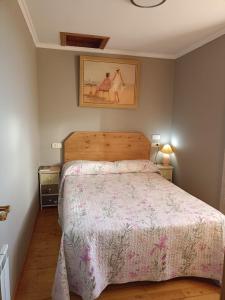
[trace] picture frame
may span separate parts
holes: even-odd
[[[140,61],[132,59],[125,59],[95,56],[80,56],[80,79],[79,102],[80,107],[92,107],[115,108],[127,108],[134,109],[138,106],[140,71]]]

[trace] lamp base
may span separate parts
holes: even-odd
[[[162,163],[164,166],[169,166],[170,164],[170,159],[169,154],[163,154],[163,158]]]

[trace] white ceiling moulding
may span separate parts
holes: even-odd
[[[37,48],[52,49],[66,51],[82,52],[91,53],[108,54],[121,55],[152,58],[171,59],[176,59],[181,57],[195,50],[216,39],[220,37],[225,34],[225,28],[222,30],[210,36],[187,47],[178,53],[174,54],[153,53],[149,52],[142,52],[125,50],[113,49],[96,49],[76,47],[66,46],[62,46],[58,44],[44,43],[40,42],[28,8],[25,0],[17,0],[32,37],[35,45]]]
[[[65,46],[57,45],[59,44],[40,43],[35,44],[38,48],[51,49],[67,51],[79,52],[94,53],[101,54],[120,55],[130,56],[141,57],[151,58],[168,59],[175,59],[176,57],[175,55],[165,54],[155,53],[145,52],[131,51],[127,50],[107,49],[98,49],[82,47]]]
[[[202,40],[195,43],[183,50],[175,56],[177,57],[175,58],[179,58],[199,48],[211,42],[224,35],[225,33],[225,28],[213,34]]]
[[[38,36],[35,29],[30,13],[26,3],[25,0],[17,0],[27,25],[33,39],[35,46],[39,43]]]
[[[154,58],[169,59],[173,59],[177,58],[173,55],[168,54],[164,54],[145,52],[131,51],[127,50],[107,49],[97,49],[78,47],[66,46],[62,46],[58,44],[43,43],[39,41],[38,36],[33,23],[30,13],[25,0],[17,0],[23,15],[28,27],[32,37],[35,45],[37,48],[50,49],[79,52],[93,53],[106,54],[123,55],[130,56],[143,57]]]

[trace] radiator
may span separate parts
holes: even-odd
[[[9,271],[9,264],[8,249],[8,245],[4,245],[0,250],[0,300],[9,300],[11,299],[10,294],[10,290]]]

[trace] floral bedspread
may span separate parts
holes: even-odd
[[[56,300],[65,300],[70,299],[69,292],[73,292],[82,296],[82,300],[92,300],[97,298],[107,285],[114,283],[122,283],[134,281],[160,281],[183,276],[193,276],[209,278],[221,281],[223,264],[225,228],[225,218],[223,214],[164,179],[159,174],[148,172],[143,173],[133,173],[66,176],[63,185],[63,198],[60,203],[59,209],[61,226],[63,231],[60,252],[52,296]]]

